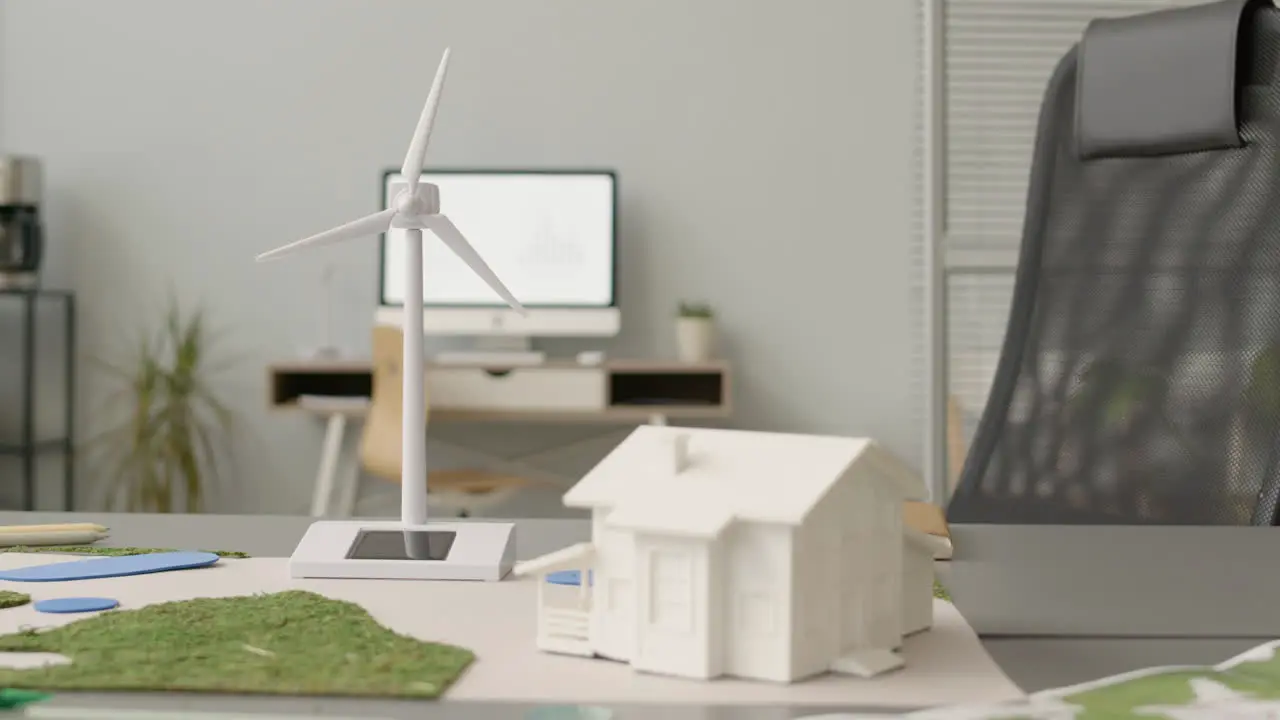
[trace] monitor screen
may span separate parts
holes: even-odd
[[[609,172],[428,171],[421,180],[438,186],[442,213],[448,216],[522,304],[531,308],[603,308],[615,305],[615,175]],[[447,307],[497,307],[505,303],[442,243],[427,233],[424,251],[424,305]],[[383,236],[381,259],[381,304],[404,305],[404,230],[393,229]],[[398,172],[388,172],[385,177],[383,207],[388,207],[405,185]]]

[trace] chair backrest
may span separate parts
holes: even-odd
[[[1021,250],[1007,334],[991,393],[948,510],[950,522],[1096,524],[1274,524],[1280,489],[1280,81],[1280,10],[1264,0],[1229,0],[1125,18],[1095,21],[1056,68],[1041,106]]]
[[[360,457],[362,465],[371,475],[398,482],[401,477],[402,463],[403,393],[403,349],[404,337],[401,329],[395,326],[377,325],[373,332],[373,385],[372,398],[361,439]]]

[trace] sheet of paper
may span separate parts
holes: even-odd
[[[421,639],[451,643],[473,650],[478,660],[450,690],[445,698],[559,704],[629,704],[633,703],[815,705],[831,707],[915,708],[945,704],[994,703],[1024,697],[982,647],[975,633],[950,603],[935,601],[935,628],[908,639],[903,650],[907,668],[871,680],[835,675],[786,686],[733,680],[701,682],[639,674],[623,663],[543,654],[535,648],[536,586],[533,580],[479,583],[290,579],[284,558],[225,559],[210,568],[97,580],[50,583],[0,582],[0,589],[29,593],[33,599],[87,595],[116,598],[122,611],[160,602],[205,597],[222,597],[299,589],[358,603],[389,628]],[[79,618],[37,613],[30,605],[0,611],[0,633],[66,624]],[[0,569],[68,560],[50,555],[0,554]]]

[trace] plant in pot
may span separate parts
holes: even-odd
[[[714,316],[712,309],[705,303],[690,302],[686,301],[679,304],[676,321],[677,354],[680,361],[687,363],[705,362],[711,358],[715,351],[715,339]]]
[[[159,329],[144,333],[125,360],[115,363],[97,362],[119,383],[107,406],[122,412],[116,423],[92,440],[98,466],[107,474],[108,505],[134,512],[200,512],[206,491],[210,488],[229,459],[234,415],[212,386],[217,369],[210,356],[214,338],[201,310],[185,314],[172,299]]]

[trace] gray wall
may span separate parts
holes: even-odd
[[[679,297],[706,298],[717,308],[729,358],[736,364],[736,427],[874,436],[915,459],[919,433],[910,420],[909,219],[913,58],[912,4],[903,0],[536,0],[417,1],[399,0],[6,0],[0,7],[0,147],[47,160],[50,283],[74,288],[80,296],[82,357],[116,357],[126,333],[155,321],[170,285],[187,301],[203,303],[228,333],[221,349],[239,361],[220,386],[246,419],[237,475],[214,502],[226,511],[285,512],[304,510],[321,437],[317,423],[265,410],[265,365],[318,338],[319,275],[326,262],[342,267],[340,340],[365,352],[375,294],[375,240],[262,267],[251,262],[255,253],[376,209],[380,170],[399,163],[441,50],[451,44],[455,58],[429,161],[448,166],[611,166],[620,172],[624,333],[606,347],[615,356],[646,357],[672,353],[671,309]],[[598,432],[581,429],[440,427],[442,437],[506,451],[532,449]],[[82,362],[79,424],[83,434],[100,428],[107,378]],[[575,473],[597,460],[607,443],[549,460],[555,468]],[[17,420],[14,407],[0,407],[0,431]],[[92,492],[92,467],[81,479]]]

